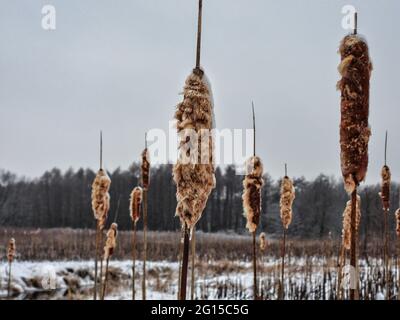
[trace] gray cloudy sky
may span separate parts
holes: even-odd
[[[0,167],[32,178],[55,166],[62,168],[98,167],[98,132],[101,127],[104,132],[105,164],[108,169],[125,168],[138,157],[143,145],[143,133],[150,128],[167,128],[184,83],[194,64],[197,0],[1,0],[0,13]],[[250,101],[255,100],[258,125],[258,152],[264,160],[266,171],[276,178],[282,175],[284,161],[288,162],[290,175],[311,178],[322,172],[340,176],[338,135],[339,115],[339,94],[336,90],[339,42],[345,33],[341,26],[341,7],[352,3],[359,11],[359,32],[367,37],[374,66],[371,88],[371,108],[370,121],[373,132],[370,145],[369,183],[377,182],[383,159],[384,130],[389,129],[389,163],[396,181],[400,175],[400,151],[397,146],[400,136],[398,123],[400,96],[400,64],[399,21],[400,2],[396,0],[375,1],[291,0],[204,0],[204,17],[202,63],[214,89],[216,123],[218,128],[251,128]],[[45,32],[41,27],[41,9],[44,4],[53,4],[57,11],[57,30]]]

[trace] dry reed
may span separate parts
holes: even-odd
[[[177,186],[177,202],[176,215],[179,217],[184,230],[184,239],[189,239],[189,232],[201,217],[202,213],[205,208],[209,194],[215,186],[215,182],[213,158],[213,146],[212,137],[208,134],[212,128],[212,114],[213,106],[211,98],[211,90],[203,74],[199,70],[195,71],[187,78],[184,90],[184,99],[177,107],[175,117],[177,124],[178,135],[180,139],[179,152],[178,160],[173,169],[173,179]],[[186,296],[186,287],[181,286],[181,299],[184,300]],[[186,258],[185,242],[184,246],[182,258]],[[185,266],[183,263],[181,272],[185,273]],[[185,281],[185,277],[181,277],[181,281]]]
[[[96,226],[96,238],[95,261],[95,266],[94,289],[94,301],[97,297],[98,285],[98,260],[99,256],[100,244],[102,241],[102,235],[105,225],[107,217],[110,207],[110,200],[109,189],[111,184],[111,180],[107,174],[106,171],[101,168],[97,173],[93,182],[92,187],[92,192],[91,196],[92,202],[92,209],[94,216],[97,221]]]
[[[400,208],[398,209],[397,209],[395,213],[396,225],[397,243],[397,265],[398,271],[397,269],[398,279],[398,290],[397,300],[400,300]]]
[[[8,243],[7,254],[8,266],[9,264],[8,273],[8,278],[7,295],[9,299],[11,296],[11,286],[12,272],[11,274],[12,268],[12,264],[14,260],[16,252],[16,246],[15,239],[13,238],[11,238]]]
[[[348,200],[346,204],[343,214],[342,240],[342,242],[340,249],[340,253],[338,267],[337,292],[338,292],[337,296],[338,296],[340,300],[343,296],[342,291],[343,268],[345,263],[345,259],[346,251],[351,249],[351,234],[352,230],[351,225],[352,201]],[[356,212],[356,232],[358,233],[359,228],[361,220],[361,199],[359,195],[357,195]]]
[[[108,275],[109,261],[115,250],[116,246],[117,234],[118,225],[115,223],[116,222],[112,223],[108,231],[107,230],[106,242],[104,248],[104,254],[103,259],[107,260],[106,261],[105,280],[103,281],[102,300],[104,300],[106,292],[108,279]]]
[[[264,183],[262,176],[263,176],[263,166],[260,158],[256,156],[253,156],[246,161],[246,174],[243,183],[243,193],[242,198],[243,202],[244,216],[247,220],[246,227],[252,235],[253,239],[253,285],[254,299],[257,299],[258,295],[257,282],[257,274],[256,243],[256,230],[260,221],[261,207],[261,189]]]
[[[372,65],[369,56],[369,50],[366,41],[361,37],[357,35],[357,27],[355,24],[354,34],[346,35],[340,44],[339,51],[341,58],[341,62],[338,68],[339,73],[342,77],[338,82],[337,89],[341,91],[341,118],[340,127],[341,169],[344,181],[345,188],[348,194],[351,195],[351,219],[350,264],[356,270],[358,270],[357,255],[357,234],[356,230],[357,210],[357,187],[365,178],[368,166],[368,144],[371,133],[368,121],[369,111],[369,98],[370,78],[372,69]],[[350,299],[353,300],[357,297],[357,288],[350,288]],[[357,13],[354,20],[357,21]]]
[[[182,226],[183,234],[182,259],[180,276],[179,295],[180,300],[186,300],[187,275],[189,252],[190,232],[193,232],[195,224],[200,219],[210,194],[215,185],[213,154],[213,143],[211,132],[213,125],[213,105],[211,88],[200,66],[202,17],[202,0],[198,1],[198,20],[196,62],[195,68],[186,80],[183,93],[183,101],[177,105],[175,116],[179,140],[179,154],[177,162],[173,169],[173,178],[177,188],[176,196],[177,200],[176,214],[180,219]]]
[[[389,299],[389,236],[388,221],[388,217],[390,206],[390,196],[391,174],[390,169],[386,164],[382,167],[381,174],[381,180],[382,178],[381,186],[381,190],[379,193],[382,202],[382,206],[384,218],[383,220],[384,230],[384,248],[383,252],[384,256],[385,272],[385,276],[384,276],[386,284],[386,299]],[[386,145],[387,139],[385,139],[385,159],[386,157]]]
[[[147,274],[146,270],[147,256],[147,236],[148,214],[148,209],[147,211],[148,205],[147,200],[148,190],[150,182],[150,160],[149,153],[147,147],[147,134],[145,143],[146,147],[142,152],[141,175],[141,181],[143,190],[142,194],[143,212],[143,233],[144,241],[143,239],[144,244],[143,249],[143,259],[142,292],[142,299],[146,301],[146,278]]]
[[[285,291],[284,293],[285,267],[286,243],[287,230],[292,220],[292,208],[295,197],[295,189],[292,181],[286,174],[287,168],[285,164],[285,177],[282,179],[280,193],[280,215],[283,227],[283,234],[281,260],[281,278],[279,294],[279,298],[282,300],[284,299]]]
[[[135,187],[131,193],[130,198],[130,215],[132,222],[132,300],[135,300],[135,274],[136,254],[136,225],[140,217],[140,211],[142,200],[143,191],[141,187]]]

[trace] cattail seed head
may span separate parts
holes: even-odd
[[[244,215],[247,220],[246,228],[252,233],[255,232],[260,220],[261,208],[261,189],[264,182],[262,177],[263,173],[263,167],[260,157],[253,156],[247,160],[246,165],[246,175],[243,182],[243,187],[244,189],[242,197],[243,203]]]
[[[371,131],[368,123],[369,109],[369,83],[372,70],[372,64],[369,57],[368,46],[365,40],[357,35],[348,35],[342,40],[339,50],[342,59],[338,69],[342,77],[336,86],[341,92],[341,116],[340,131],[341,165],[342,173],[346,186],[346,191],[351,193],[353,189],[352,184],[348,185],[350,177],[354,178],[355,185],[364,180],[366,175],[368,164],[368,144]]]
[[[356,187],[356,184],[354,180],[352,175],[346,175],[348,176],[344,177],[344,187],[346,191],[349,195],[352,194]]]
[[[342,243],[344,247],[346,250],[350,250],[351,244],[351,201],[347,201],[345,209],[343,213],[343,220],[342,239]],[[358,231],[361,220],[361,199],[359,195],[357,195],[356,208],[356,231],[357,229]]]
[[[260,243],[260,249],[261,251],[265,251],[265,250],[267,246],[267,242],[266,235],[264,232],[262,232],[259,237]]]
[[[141,187],[135,187],[131,193],[130,198],[130,216],[133,222],[135,223],[139,220],[140,216],[140,208],[142,201],[142,193],[143,191]]]
[[[282,223],[284,228],[287,230],[292,220],[292,208],[293,202],[295,198],[295,189],[292,181],[289,177],[285,176],[282,180],[281,184],[280,195],[280,214]]]
[[[381,198],[382,202],[383,210],[388,211],[390,207],[390,192],[391,178],[391,174],[390,170],[388,166],[384,165],[381,171],[382,184],[381,185],[381,191],[379,194]]]
[[[118,226],[117,225],[116,223],[112,223],[107,233],[106,243],[104,249],[104,258],[107,259],[112,256],[116,247],[117,231]]]
[[[16,248],[15,239],[13,238],[12,237],[9,241],[8,245],[7,256],[8,262],[11,263],[13,262],[16,252]]]
[[[143,189],[146,190],[148,189],[150,181],[150,158],[149,153],[147,148],[145,148],[142,153],[141,175],[141,180]]]
[[[343,220],[342,239],[342,244],[346,250],[350,250],[351,244],[351,203],[347,202],[345,209],[343,213]]]
[[[105,222],[107,217],[110,206],[110,198],[109,191],[111,180],[107,174],[104,169],[100,169],[96,175],[92,185],[92,192],[91,196],[92,200],[92,209],[96,220]]]
[[[193,72],[186,80],[183,95],[183,101],[178,104],[175,114],[175,118],[177,121],[177,130],[180,141],[179,146],[179,156],[173,170],[173,178],[177,188],[176,196],[177,200],[176,215],[180,218],[182,225],[186,224],[191,229],[201,217],[203,210],[205,209],[208,198],[212,190],[215,186],[214,165],[213,160],[213,141],[211,133],[213,122],[213,106],[211,89],[204,75],[200,72]]]
[[[104,215],[100,217],[97,221],[99,230],[104,230],[106,224],[107,216],[108,215]]]
[[[396,233],[399,238],[400,238],[400,208],[398,209],[397,209],[395,213],[396,223]]]

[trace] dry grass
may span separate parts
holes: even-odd
[[[5,258],[8,240],[13,237],[18,241],[17,260],[88,260],[92,258],[92,254],[95,248],[94,235],[95,231],[86,229],[38,229],[0,228],[0,255]],[[251,238],[235,234],[207,233],[199,232],[196,238],[197,246],[197,257],[203,261],[227,259],[232,260],[251,261],[248,248],[251,247]],[[180,232],[157,232],[149,231],[148,236],[148,256],[150,261],[158,261],[163,260],[178,261],[178,244],[180,240]],[[307,240],[291,239],[288,243],[288,254],[294,257],[315,256],[337,255],[340,239],[334,240]],[[131,259],[131,237],[129,231],[120,231],[118,235],[118,244],[114,254],[116,259]],[[381,257],[381,240],[370,238],[366,250],[368,257]],[[280,256],[280,244],[278,240],[268,239],[267,255]],[[138,230],[138,252],[143,248],[142,232]],[[390,254],[395,254],[394,247]],[[364,257],[364,249],[360,257]]]

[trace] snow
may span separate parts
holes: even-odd
[[[16,260],[12,266],[12,290],[14,299],[92,299],[94,271],[94,261],[20,261]],[[252,263],[247,261],[230,261],[226,260],[216,261],[198,261],[196,272],[195,298],[200,299],[214,300],[253,299],[253,284]],[[335,259],[315,257],[291,257],[286,266],[285,292],[298,291],[296,298],[301,299],[323,299],[322,292],[325,288],[325,299],[329,299],[336,286],[336,268]],[[149,261],[147,265],[147,300],[177,299],[179,266],[178,262],[162,261]],[[106,299],[115,300],[130,300],[132,296],[132,262],[128,260],[119,261],[110,260],[109,281]],[[277,285],[280,280],[280,259],[270,256],[265,256],[259,263],[258,282],[266,299],[277,299]],[[375,277],[382,269],[382,260],[370,258],[369,266],[365,260],[360,259],[360,278],[361,282],[375,281]],[[2,262],[0,266],[0,298],[7,296],[8,263]],[[141,299],[142,261],[137,261],[135,272],[136,286],[136,299]],[[385,296],[380,286],[375,290],[368,292],[370,299],[382,300]],[[332,279],[324,279],[328,272]],[[188,297],[190,292],[190,277],[188,291]],[[361,290],[365,290],[365,286],[361,286]]]

